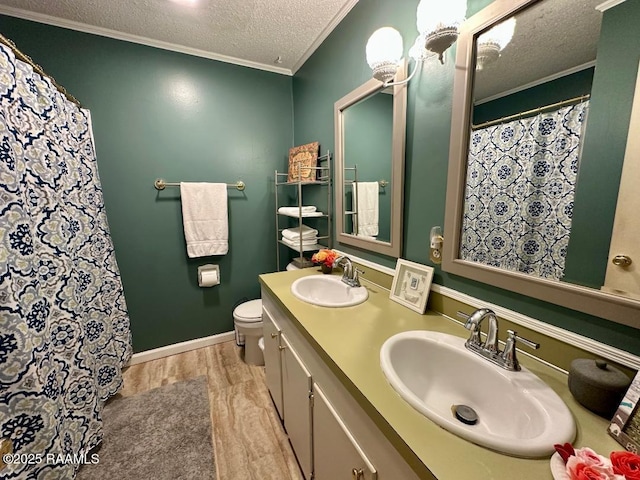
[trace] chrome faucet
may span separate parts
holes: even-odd
[[[471,331],[470,338],[464,343],[466,348],[499,366],[511,371],[519,371],[521,368],[517,359],[515,346],[517,341],[521,342],[533,349],[537,349],[540,345],[517,335],[514,330],[508,330],[508,337],[503,351],[501,352],[499,348],[498,337],[498,321],[496,315],[492,310],[485,308],[481,308],[469,315],[459,311],[457,315],[466,320],[464,326]],[[485,342],[482,341],[480,328],[485,317],[488,322],[488,328]]]
[[[348,285],[352,287],[360,287],[361,285],[359,281],[359,274],[360,270],[354,268],[350,258],[344,255],[337,258],[334,262],[335,265],[341,266],[343,270],[342,281]]]

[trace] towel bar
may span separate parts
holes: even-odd
[[[154,181],[154,187],[158,190],[164,190],[168,186],[180,186],[180,183],[173,183],[167,182],[163,179],[159,178]],[[228,188],[235,188],[240,191],[245,190],[246,184],[240,180],[235,183],[230,184],[228,183],[226,184]]]

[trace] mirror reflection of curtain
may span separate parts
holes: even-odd
[[[11,439],[15,453],[29,455],[34,461],[8,464],[2,471],[3,478],[74,479],[77,463],[56,460],[56,455],[84,455],[101,441],[102,404],[122,386],[121,369],[131,356],[131,338],[127,310],[104,207],[88,113],[67,100],[47,79],[34,72],[28,64],[17,59],[9,48],[0,45],[0,232],[0,392],[0,437]]]
[[[464,203],[464,211],[460,255],[462,259],[554,280],[562,279],[570,231],[575,187],[588,102],[578,104],[530,117],[477,130],[471,133]]]

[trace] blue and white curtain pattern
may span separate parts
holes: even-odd
[[[32,464],[12,463],[0,471],[1,479],[73,479],[79,464],[48,461],[47,455],[83,454],[101,441],[101,413],[104,400],[115,394],[122,384],[121,369],[131,356],[129,319],[104,207],[88,114],[67,100],[48,80],[35,73],[29,65],[17,59],[9,48],[0,44],[0,437],[12,439],[15,453],[31,455]]]
[[[545,278],[558,280],[563,277],[566,253],[570,235],[575,187],[581,150],[581,142],[589,102],[582,103],[532,117],[488,127],[473,132],[470,141],[460,253],[462,259]]]

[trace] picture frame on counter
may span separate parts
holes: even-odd
[[[637,454],[640,452],[640,412],[639,408],[640,390],[640,371],[634,378],[618,408],[608,428],[608,433],[627,450]]]
[[[390,299],[407,307],[421,314],[424,314],[434,273],[434,268],[428,266],[402,259],[398,259],[396,265],[392,286],[390,293]]]

